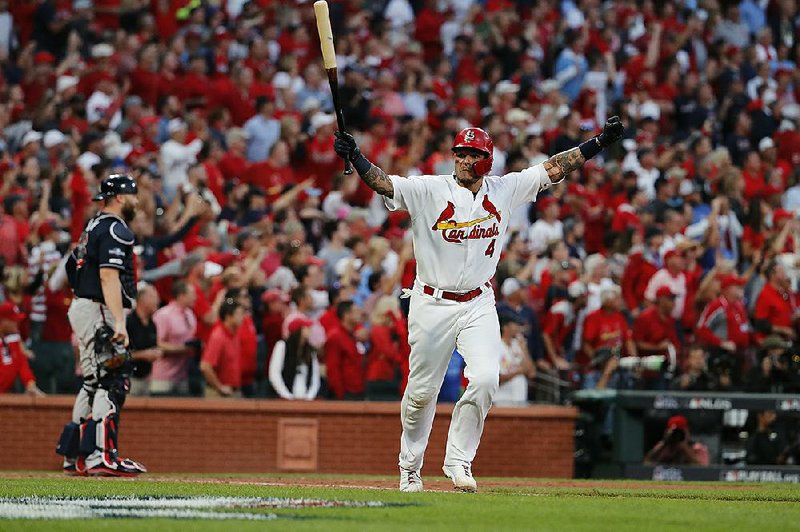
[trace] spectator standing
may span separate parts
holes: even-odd
[[[539,205],[537,211],[541,214],[541,218],[534,223],[530,228],[528,234],[528,238],[529,248],[532,253],[539,254],[543,253],[547,247],[552,241],[563,240],[564,235],[562,222],[559,220],[560,206],[557,199],[551,196],[545,196],[538,200]]]
[[[639,314],[633,324],[632,332],[637,351],[640,356],[657,355],[669,356],[670,352],[679,349],[681,344],[677,334],[678,326],[674,317],[677,295],[667,286],[660,286],[654,294],[654,304],[647,308]]]
[[[621,284],[622,292],[626,306],[635,317],[640,311],[645,300],[645,292],[651,279],[662,266],[662,261],[658,251],[663,243],[663,233],[660,229],[650,226],[645,231],[644,247],[639,251],[632,252],[621,278]]]
[[[267,97],[262,96],[256,99],[256,109],[257,113],[244,124],[244,131],[247,136],[247,160],[251,162],[258,162],[265,161],[268,157],[272,145],[280,139],[280,123],[274,116],[274,104]]]
[[[678,250],[673,248],[666,252],[663,262],[664,267],[660,269],[652,276],[648,282],[644,293],[644,297],[647,301],[654,302],[657,300],[659,291],[663,288],[667,288],[674,297],[674,304],[671,310],[672,317],[678,320],[683,316],[685,306],[687,291],[687,283],[686,276],[684,271],[685,265],[683,254]]]
[[[67,315],[73,296],[72,289],[57,277],[65,275],[60,264],[56,272],[45,287],[43,304],[47,307],[46,317],[41,331],[40,341],[32,347],[36,357],[30,362],[37,381],[44,392],[56,394],[72,394],[77,392],[78,380],[76,373],[76,362],[75,349],[72,343],[72,330]]]
[[[197,157],[203,146],[203,140],[196,138],[186,145],[187,133],[187,125],[181,118],[173,118],[168,122],[167,129],[170,138],[160,148],[160,154],[162,182],[162,189],[167,199],[172,200],[183,185],[188,182],[188,168],[197,163]]]
[[[241,346],[237,332],[245,315],[245,311],[238,301],[231,298],[222,302],[219,309],[219,320],[212,330],[207,343],[204,347],[201,359],[200,367],[206,382],[205,397],[241,397]]]
[[[408,332],[404,317],[402,316],[397,298],[390,296],[382,296],[377,302],[371,315],[372,319],[370,334],[370,349],[368,356],[366,379],[366,399],[371,400],[385,400],[396,401],[401,397],[404,391],[408,370],[408,358],[410,350],[407,339]]]
[[[637,350],[633,338],[632,332],[624,315],[621,311],[621,300],[619,287],[604,288],[601,293],[601,307],[587,315],[584,325],[582,338],[583,342],[583,354],[591,361],[600,349],[608,350],[621,356],[637,356]],[[591,371],[587,376],[587,380],[592,380],[595,376]],[[595,386],[587,386],[591,388]]]
[[[35,396],[43,396],[44,394],[38,387],[23,350],[17,324],[25,317],[14,304],[10,302],[0,303],[0,393],[8,393],[12,389],[18,377],[26,393]]]
[[[515,278],[511,277],[505,280],[500,290],[502,298],[496,305],[498,313],[515,314],[522,325],[522,334],[526,341],[526,348],[529,355],[535,362],[543,367],[549,367],[549,363],[545,357],[544,346],[542,340],[542,331],[540,323],[535,311],[526,301],[526,288]]]
[[[575,280],[567,286],[567,298],[555,302],[550,308],[545,318],[542,338],[547,358],[552,365],[560,370],[567,370],[570,366],[570,362],[575,356],[575,337],[581,334],[577,329],[578,315],[585,309],[587,298],[587,292],[586,285],[581,281]]]
[[[743,302],[743,287],[746,281],[735,274],[724,274],[720,280],[722,292],[720,296],[710,302],[700,315],[696,333],[699,341],[710,349],[721,349],[729,353],[742,354],[743,350],[750,346],[751,341],[751,331],[747,312]]]
[[[362,311],[351,301],[342,301],[337,307],[337,315],[340,321],[340,326],[332,332],[325,344],[325,363],[327,375],[327,383],[331,396],[336,399],[352,399],[359,400],[364,398],[365,384],[365,358],[366,350],[363,343],[367,338],[367,330],[359,326],[362,322]]]
[[[288,326],[289,333],[288,338],[279,340],[275,345],[270,358],[269,367],[269,379],[272,386],[280,398],[290,400],[314,400],[319,392],[321,383],[320,374],[320,366],[316,350],[308,341],[312,322],[306,318],[296,317]]]
[[[520,404],[527,402],[528,398],[528,381],[536,377],[536,367],[525,346],[525,341],[522,331],[525,325],[517,314],[506,312],[498,312],[501,334],[501,341],[499,387],[493,399],[495,404],[509,403]]]
[[[774,261],[767,265],[764,275],[767,281],[757,298],[753,315],[753,325],[758,339],[763,340],[768,334],[776,334],[790,341],[797,339],[797,331],[798,305],[796,297],[791,288],[791,281],[787,274],[784,266],[778,262]]]
[[[569,29],[564,36],[565,46],[556,60],[555,67],[555,78],[561,86],[561,91],[567,98],[570,103],[575,101],[582,89],[588,69],[588,62],[584,54],[586,40],[581,30]]]
[[[159,299],[157,291],[152,286],[146,285],[139,287],[134,311],[127,315],[126,323],[130,341],[129,347],[132,352],[133,366],[129,394],[135,396],[141,396],[148,395],[150,388],[150,375],[152,371],[152,363],[163,356],[163,352],[158,346],[158,335],[153,316],[159,305]]]
[[[164,351],[164,356],[153,361],[150,385],[150,394],[155,395],[189,395],[188,373],[189,358],[200,354],[190,345],[196,341],[197,321],[192,310],[195,303],[196,295],[194,288],[184,281],[176,281],[172,287],[172,301],[154,313],[153,322],[156,327],[158,342]]]

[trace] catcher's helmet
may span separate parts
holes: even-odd
[[[473,169],[477,175],[483,176],[489,173],[493,163],[493,143],[487,132],[479,128],[471,127],[461,130],[455,137],[452,149],[463,148],[471,148],[482,152],[486,154],[486,158],[473,163]]]
[[[97,201],[106,200],[115,196],[125,194],[136,195],[138,191],[137,185],[134,179],[128,175],[124,174],[114,174],[105,179],[100,186],[100,192],[92,200]]]

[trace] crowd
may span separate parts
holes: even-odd
[[[482,126],[494,139],[493,175],[524,169],[597,134],[608,115],[621,115],[628,135],[619,147],[590,162],[536,203],[511,214],[511,230],[495,280],[503,342],[500,401],[558,400],[560,389],[619,387],[695,390],[798,391],[797,247],[800,242],[800,25],[796,0],[654,2],[650,0],[391,0],[383,2],[330,1],[345,119],[367,158],[396,175],[448,174],[454,169],[450,150],[455,132],[469,125]],[[398,399],[404,387],[409,351],[402,288],[413,284],[415,263],[407,216],[389,212],[357,175],[346,176],[333,148],[334,117],[310,2],[163,0],[0,0],[0,258],[2,262],[0,391],[72,393],[77,384],[73,338],[65,315],[72,297],[63,272],[64,257],[97,207],[90,201],[100,180],[111,173],[129,173],[139,183],[139,209],[130,225],[136,236],[138,300],[128,320],[134,360],[132,394],[281,397],[287,399]]]

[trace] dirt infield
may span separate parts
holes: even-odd
[[[141,479],[156,482],[176,482],[196,484],[217,484],[278,487],[299,486],[334,488],[355,488],[381,490],[397,490],[399,481],[377,478],[352,478],[329,476],[274,475],[264,476],[233,476],[217,475],[211,476],[168,474],[146,474]],[[709,489],[734,491],[753,488],[753,486],[742,484],[725,484],[666,482],[609,480],[500,479],[495,478],[484,480],[477,477],[480,487],[484,489],[503,489],[526,488],[645,490],[684,490],[688,487],[699,490]],[[35,479],[45,479],[60,478],[62,474],[55,472],[0,472],[0,480]],[[434,477],[430,479],[423,478],[426,491],[452,491],[452,483],[448,480]],[[89,481],[135,482],[135,479],[118,479],[98,478]]]

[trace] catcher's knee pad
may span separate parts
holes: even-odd
[[[80,449],[80,435],[81,431],[80,427],[77,423],[71,422],[65,425],[60,437],[56,450],[56,453],[68,458],[73,459],[78,457]]]

